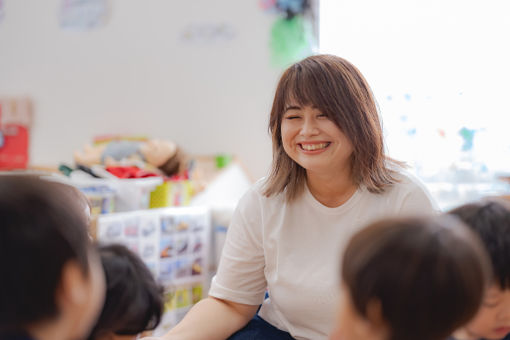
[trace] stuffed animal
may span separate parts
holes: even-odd
[[[86,145],[83,150],[74,152],[74,159],[77,165],[91,166],[98,164],[102,164],[106,166],[115,166],[127,161],[130,162],[142,161],[162,171],[165,175],[170,176],[178,174],[182,171],[185,164],[184,155],[174,142],[165,140],[151,139],[146,141],[130,141],[126,140],[112,141],[96,146]]]

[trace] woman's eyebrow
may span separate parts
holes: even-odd
[[[285,112],[291,110],[300,110],[301,108],[300,106],[292,105],[290,106],[289,106],[285,108]]]

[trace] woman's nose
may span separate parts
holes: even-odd
[[[303,120],[303,124],[301,128],[301,134],[304,136],[308,136],[317,134],[319,130],[316,122],[315,119],[311,118],[306,118]]]

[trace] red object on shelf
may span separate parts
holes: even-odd
[[[29,130],[31,123],[31,102],[27,99],[0,99],[0,170],[24,169],[27,167],[29,159]]]
[[[110,166],[112,167],[107,167],[106,170],[116,176],[116,177],[125,179],[126,178],[140,178],[153,177],[158,176],[157,174],[150,172],[144,170],[134,166],[129,166],[125,167],[121,166]]]

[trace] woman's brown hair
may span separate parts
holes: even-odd
[[[376,222],[355,234],[349,242],[343,255],[342,272],[342,280],[351,297],[354,307],[361,316],[367,318],[369,305],[373,302],[380,304],[382,317],[388,328],[391,340],[405,340],[409,339],[426,340],[445,339],[457,328],[469,321],[476,313],[482,301],[484,293],[491,275],[489,260],[481,241],[473,232],[458,219],[451,216],[387,219]]]
[[[285,152],[282,144],[281,123],[286,106],[292,101],[302,106],[312,105],[330,118],[349,139],[354,147],[351,157],[351,170],[354,182],[358,185],[364,185],[370,192],[381,193],[388,186],[396,182],[392,171],[388,167],[387,161],[401,165],[385,156],[382,130],[377,108],[371,89],[358,69],[343,58],[331,55],[315,55],[307,58],[289,67],[283,74],[277,87],[270,115],[269,130],[272,136],[273,152],[273,160],[271,172],[266,181],[264,195],[269,196],[286,191],[287,200],[292,200],[302,192],[306,178],[305,169],[291,159]]]

